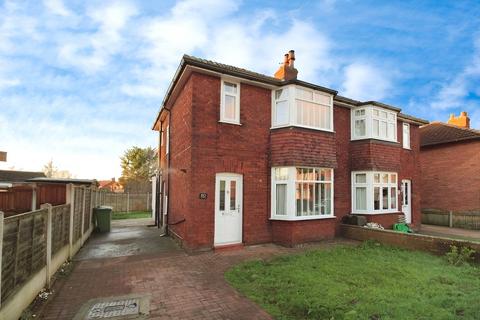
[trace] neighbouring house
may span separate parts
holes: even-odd
[[[451,115],[447,123],[433,122],[420,128],[421,146],[420,157],[421,161],[422,179],[421,189],[422,195],[421,204],[422,210],[434,210],[460,212],[480,212],[480,131],[470,128],[470,120],[466,112],[461,112],[460,116]]]
[[[0,170],[0,211],[4,212],[5,216],[9,216],[39,209],[42,204],[48,203],[55,206],[67,203],[71,188],[71,186],[79,186],[79,185],[92,187],[96,186],[96,182],[92,180],[47,178],[43,172],[33,172],[6,170]]]
[[[184,55],[167,92],[153,127],[159,134],[159,211],[157,221],[188,249],[202,249],[231,245],[273,242],[288,246],[304,242],[333,238],[337,234],[343,217],[350,214],[366,216],[367,221],[377,222],[390,229],[402,216],[416,229],[420,224],[419,126],[428,122],[402,113],[399,108],[375,101],[361,102],[337,95],[337,91],[297,79],[294,51],[289,51],[274,78],[232,66]]]
[[[105,191],[121,193],[124,192],[124,189],[122,185],[114,178],[110,179],[112,180],[102,180],[98,181],[98,189],[101,190],[105,190]]]

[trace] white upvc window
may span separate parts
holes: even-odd
[[[302,220],[326,218],[330,218],[334,217],[333,201],[333,169],[329,168],[293,167],[274,167],[272,170],[272,201],[271,205],[272,211],[271,218],[278,220]]]
[[[316,90],[294,85],[289,85],[272,91],[272,128],[288,126],[295,126],[308,128],[327,131],[333,131],[333,95]]]
[[[373,106],[364,106],[352,109],[351,114],[352,121],[351,126],[351,139],[355,140],[371,138],[376,139],[395,142],[397,141],[397,113],[393,111]]]
[[[221,94],[220,117],[220,121],[223,122],[235,124],[240,124],[240,83],[228,80],[221,80]]]
[[[403,133],[402,138],[403,148],[407,149],[411,149],[410,136],[410,124],[404,122],[403,125]]]
[[[363,172],[352,172],[352,213],[369,214],[392,213],[398,212],[398,201],[397,192],[398,188],[397,173],[393,172],[361,171]]]

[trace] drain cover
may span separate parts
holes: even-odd
[[[140,303],[139,299],[125,299],[121,300],[107,301],[96,303],[92,305],[88,313],[86,319],[102,319],[123,316],[138,315],[140,311]]]

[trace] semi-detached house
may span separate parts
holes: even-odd
[[[201,249],[243,244],[247,245],[270,242],[287,245],[332,238],[338,233],[342,217],[350,214],[366,216],[367,221],[378,222],[388,229],[402,214],[413,229],[420,226],[419,126],[427,122],[401,113],[399,108],[374,101],[361,102],[340,96],[337,91],[297,79],[294,51],[289,51],[274,78],[240,68],[184,55],[169,88],[153,128],[159,132],[160,190],[159,220],[172,236],[180,240],[187,249]]]

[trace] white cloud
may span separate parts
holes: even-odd
[[[58,15],[66,17],[72,16],[72,12],[68,9],[67,9],[62,0],[44,0],[44,4],[47,9],[52,13],[56,15]]]
[[[62,42],[59,49],[59,58],[62,63],[78,68],[82,71],[89,73],[96,72],[103,68],[109,63],[112,56],[122,50],[123,40],[122,33],[130,19],[138,13],[136,6],[129,2],[118,2],[102,7],[89,8],[87,15],[90,20],[96,27],[96,31],[89,33],[74,33],[65,38],[61,38]]]
[[[371,65],[362,63],[352,63],[346,67],[344,71],[345,75],[345,79],[343,83],[343,88],[341,95],[347,96],[347,97],[359,100],[380,100],[387,96],[392,86],[391,81],[386,74],[379,69]]]

